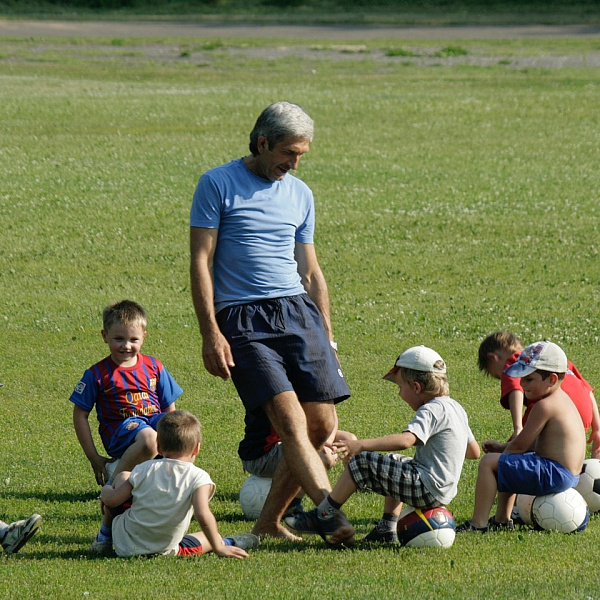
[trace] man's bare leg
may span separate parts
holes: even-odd
[[[281,520],[286,508],[301,488],[296,482],[295,476],[291,472],[283,456],[272,478],[271,488],[259,517],[252,530],[253,535],[266,536],[284,538],[296,541],[302,539],[293,534],[287,529],[281,525]]]
[[[335,413],[333,405],[328,403],[309,403],[301,405],[294,392],[284,392],[271,399],[263,407],[281,440],[284,452],[284,457],[273,478],[273,484],[260,516],[253,529],[253,533],[257,535],[298,539],[285,528],[280,523],[286,508],[301,487],[317,506],[331,490],[327,472],[318,451],[327,439],[335,425]]]

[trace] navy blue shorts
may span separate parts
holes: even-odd
[[[555,461],[540,457],[533,452],[529,452],[522,454],[501,454],[498,460],[498,469],[497,473],[498,485],[498,491],[503,492],[531,495],[535,496],[561,492],[577,485],[579,477],[574,475],[567,469]]]
[[[193,536],[189,535],[185,535],[181,542],[179,544],[178,556],[190,556],[199,555],[203,554],[203,549],[202,545],[198,539]]]
[[[158,422],[165,413],[158,413],[148,416],[140,416],[130,417],[126,419],[120,424],[118,429],[111,439],[107,452],[112,458],[121,458],[129,446],[134,442],[135,438],[139,432],[148,427],[156,430]]]
[[[330,345],[321,314],[317,307],[306,294],[296,296],[266,300],[228,307],[220,311],[217,316],[219,327],[230,344],[236,366],[231,371],[233,382],[247,411],[253,411],[278,394],[294,390],[300,402],[339,402],[349,397],[350,392],[340,366],[336,353]]]

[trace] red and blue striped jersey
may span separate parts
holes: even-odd
[[[137,416],[149,416],[163,412],[169,406],[184,392],[160,361],[153,357],[139,354],[137,364],[131,367],[120,367],[109,356],[87,369],[71,395],[70,401],[89,413],[95,406],[99,425],[99,431],[103,444],[107,447],[108,443],[118,426],[127,418]]]

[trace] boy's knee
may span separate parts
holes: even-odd
[[[152,451],[157,451],[157,435],[155,430],[150,427],[146,427],[139,432],[135,439],[135,443],[144,446],[147,450]]]
[[[499,455],[496,453],[488,453],[483,456],[480,461],[478,467],[479,471],[486,470],[490,470],[495,471],[497,470],[498,460]]]

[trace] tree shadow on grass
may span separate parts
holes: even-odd
[[[2,497],[6,499],[19,499],[23,500],[36,499],[42,502],[73,503],[87,502],[98,499],[100,491],[100,487],[97,492],[88,492],[70,491],[58,492],[52,491],[44,492],[40,491],[36,492],[13,492],[9,491],[2,494]]]

